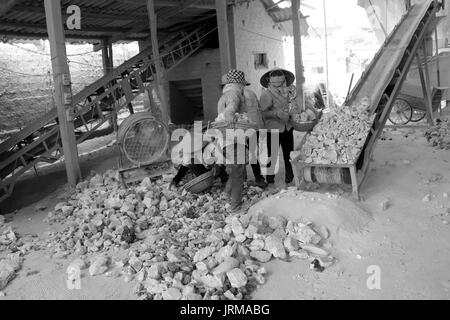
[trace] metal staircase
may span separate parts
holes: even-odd
[[[74,124],[76,131],[76,138],[78,144],[96,135],[102,126],[113,119],[119,110],[130,105],[134,99],[152,85],[156,71],[151,46],[113,70],[112,72],[93,83],[74,96],[73,103],[75,114]],[[48,113],[8,139],[0,145],[0,202],[10,196],[19,177],[40,162],[52,163],[60,159],[63,154],[56,108]],[[171,39],[163,45],[161,57],[166,71],[171,70],[205,45],[209,37],[216,29],[211,30],[203,26],[188,33],[184,32]]]

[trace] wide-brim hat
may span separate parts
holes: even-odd
[[[223,86],[224,85],[229,84],[241,84],[245,86],[249,85],[249,84],[245,79],[245,73],[241,71],[237,70],[231,70],[225,75],[225,79],[221,79],[226,81],[227,82],[222,81]]]
[[[280,68],[276,68],[274,69],[273,69],[264,74],[261,78],[260,83],[264,88],[268,88],[270,82],[271,74],[275,72],[276,71],[280,71],[284,73],[286,80],[286,82],[287,86],[291,86],[294,83],[295,79],[295,75],[291,72],[287,70]]]

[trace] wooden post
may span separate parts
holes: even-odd
[[[147,7],[149,18],[150,23],[151,39],[153,55],[153,59],[155,64],[156,72],[156,81],[158,88],[159,96],[161,104],[162,121],[167,125],[169,124],[170,117],[169,109],[165,87],[165,69],[160,56],[159,48],[159,44],[157,36],[157,16],[155,12],[155,0],[147,0]]]
[[[221,0],[215,0],[216,6],[219,41],[222,74],[226,73],[230,70],[236,68],[236,53],[234,39],[234,29],[232,15],[232,8],[228,9],[227,1]]]
[[[416,58],[418,66],[419,74],[423,92],[424,98],[426,104],[427,110],[426,115],[427,113],[427,119],[428,123],[430,126],[434,125],[432,115],[432,99],[429,84],[430,83],[426,81],[426,76],[424,75],[424,71],[422,67],[422,61],[421,61],[419,53],[416,53]]]
[[[301,33],[300,16],[299,18],[300,10],[300,0],[292,0],[292,7],[291,5],[292,12],[293,34],[294,38],[295,64],[296,77],[297,97],[297,103],[303,112],[305,110],[304,99],[304,94],[303,87],[305,80],[304,75],[302,55],[302,46]]]
[[[329,85],[329,71],[328,42],[328,34],[327,19],[326,2],[327,1],[323,0],[323,12],[324,18],[325,46],[325,62],[326,82],[326,100],[327,108],[330,108],[330,99],[329,92],[330,94]]]
[[[435,28],[435,49],[436,61],[437,79],[437,87],[440,87],[441,85],[440,67],[440,63],[439,48],[438,34],[437,25]],[[442,106],[443,105],[439,104],[439,113],[441,117],[442,115]]]
[[[110,72],[114,69],[113,58],[113,50],[112,43],[105,39],[106,40],[102,40],[102,53],[103,67],[104,75],[108,74]]]
[[[430,76],[428,66],[426,44],[424,41],[423,47],[424,63],[424,67],[425,81],[428,98],[427,104],[430,115],[431,121],[429,121],[430,125],[434,125],[433,118],[433,104],[432,99],[433,101],[431,86]]]
[[[79,164],[77,144],[74,129],[73,108],[71,100],[72,91],[70,81],[70,71],[67,59],[64,30],[63,25],[60,0],[44,0],[47,27],[50,46],[53,76],[54,80],[54,99],[57,110],[63,150],[69,186],[75,187],[81,176],[81,172]]]

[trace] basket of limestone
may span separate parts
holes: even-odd
[[[257,130],[257,124],[251,121],[246,114],[235,114],[233,121],[227,121],[222,113],[211,125],[209,128],[219,130],[225,135],[227,130],[236,130],[240,129],[245,131],[250,129]]]
[[[209,171],[205,173],[206,174],[201,175],[196,178],[185,184],[184,188],[189,192],[196,194],[198,194],[206,191],[213,187],[215,181],[215,177],[214,170]]]
[[[312,131],[317,124],[318,123],[318,119],[315,113],[311,110],[307,109],[306,111],[299,113],[295,113],[291,115],[291,124],[294,129],[295,130],[301,132],[308,132]]]

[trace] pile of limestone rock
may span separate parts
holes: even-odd
[[[302,160],[306,163],[311,163],[328,165],[337,164],[343,165],[355,163],[361,151],[365,144],[374,120],[375,115],[371,115],[368,111],[370,104],[369,99],[363,99],[359,104],[353,107],[344,106],[330,109],[328,113],[325,113],[318,124],[307,138],[302,150]]]
[[[66,269],[70,280],[75,280],[84,269],[92,276],[102,275],[136,283],[135,292],[141,299],[183,299],[187,300],[216,299],[249,299],[254,289],[265,283],[266,270],[262,264],[274,259],[303,259],[324,268],[332,264],[333,259],[321,246],[325,240],[312,224],[290,222],[282,217],[267,217],[261,213],[250,216],[246,211],[232,215],[228,210],[227,197],[215,188],[209,193],[198,195],[191,194],[182,189],[168,190],[169,179],[152,182],[147,179],[135,187],[124,188],[118,181],[116,172],[110,171],[103,175],[96,175],[88,181],[79,184],[76,192],[67,202],[58,204],[48,218],[49,223],[63,223],[64,229],[60,232],[52,233],[46,243],[54,258],[78,257]],[[273,194],[251,186],[245,190],[244,202],[251,205]]]
[[[438,149],[442,149],[449,150],[450,148],[450,121],[447,119],[438,119],[435,126],[431,127],[426,131],[425,136],[429,144],[434,147]]]
[[[5,293],[1,292],[16,276],[17,272],[21,269],[23,258],[23,256],[33,250],[37,242],[37,238],[29,239],[25,237],[20,237],[5,220],[4,216],[0,215],[0,297]]]

